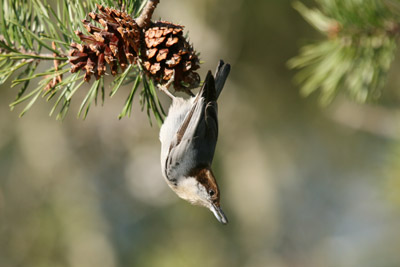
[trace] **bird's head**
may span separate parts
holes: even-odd
[[[226,225],[228,221],[220,206],[220,194],[218,186],[215,178],[211,168],[207,167],[203,167],[201,168],[196,168],[190,171],[187,177],[185,177],[179,181],[173,189],[177,194],[181,198],[186,200],[195,205],[203,206],[211,210],[219,222]]]

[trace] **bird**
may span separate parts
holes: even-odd
[[[230,71],[230,65],[220,60],[214,77],[209,70],[201,88],[197,94],[186,99],[174,96],[165,88],[172,100],[168,113],[160,130],[159,138],[161,143],[161,162],[162,174],[170,188],[181,198],[195,205],[203,206],[209,209],[215,216],[220,223],[227,225],[228,221],[220,205],[220,191],[214,174],[211,167],[215,151],[218,135],[217,100],[223,88]]]

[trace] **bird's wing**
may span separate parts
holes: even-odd
[[[201,114],[206,116],[206,120],[207,128],[216,128],[216,135],[218,135],[218,124],[212,125],[218,122],[217,117],[217,106],[216,102],[223,88],[231,69],[230,64],[226,64],[223,60],[220,60],[217,67],[214,78],[209,71],[205,81],[202,88],[195,99],[194,104],[191,110],[186,117],[182,125],[177,134],[177,141],[179,144],[181,140],[186,132],[196,107],[196,103],[199,104],[198,102],[201,97],[205,99],[206,110],[205,114]],[[194,125],[198,126],[198,121]],[[197,118],[200,120],[200,116]],[[201,110],[202,112],[205,110]]]
[[[189,138],[197,137],[207,133],[207,132],[216,130],[216,136],[218,132],[218,125],[213,124],[217,121],[217,113],[216,109],[217,107],[216,102],[217,100],[215,86],[215,81],[210,71],[207,74],[206,79],[201,89],[197,95],[194,101],[192,108],[186,117],[182,125],[177,133],[177,143],[179,144],[184,137]],[[204,123],[205,121],[205,127],[200,127]]]
[[[186,116],[181,126],[177,132],[171,143],[168,155],[165,163],[166,177],[176,177],[180,175],[176,173],[173,173],[183,168],[176,168],[185,160],[187,160],[187,167],[197,167],[192,165],[198,164],[207,165],[211,165],[213,157],[218,134],[217,103],[217,98],[214,78],[209,70],[203,86],[197,95],[194,101],[191,109]]]

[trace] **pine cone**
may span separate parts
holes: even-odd
[[[145,32],[145,46],[142,47],[141,59],[149,77],[150,77],[160,84],[166,84],[173,76],[175,90],[188,92],[199,85],[200,79],[199,74],[195,72],[199,67],[199,59],[192,47],[183,35],[183,26],[163,21],[153,23]]]
[[[158,22],[150,22],[150,26],[145,29],[141,29],[132,17],[122,11],[97,5],[99,13],[92,12],[88,14],[91,19],[99,23],[103,28],[92,25],[89,20],[83,20],[84,25],[90,35],[85,35],[79,31],[75,32],[83,44],[72,43],[69,55],[69,60],[72,65],[71,72],[74,73],[82,69],[86,71],[84,79],[89,82],[92,74],[98,79],[105,74],[107,62],[111,70],[111,74],[115,76],[118,72],[118,66],[124,71],[128,64],[136,64],[138,57],[148,76],[161,85],[166,84],[173,79],[174,88],[178,91],[184,91],[191,94],[190,89],[196,88],[200,82],[200,76],[195,72],[199,67],[199,59],[192,47],[183,35],[183,26],[162,21]]]
[[[138,53],[140,48],[141,32],[135,21],[125,12],[110,8],[96,5],[101,13],[96,13],[92,12],[88,15],[94,20],[102,25],[103,29],[93,25],[87,20],[83,20],[84,26],[91,35],[85,35],[78,31],[75,32],[83,43],[83,44],[72,43],[69,55],[69,60],[72,65],[71,72],[73,73],[84,68],[86,72],[84,80],[89,81],[93,73],[98,80],[104,74],[106,69],[105,62],[110,66],[111,72],[114,77],[118,72],[118,63],[123,72],[126,68],[129,61],[130,65],[135,62]]]

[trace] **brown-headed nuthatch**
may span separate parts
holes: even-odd
[[[167,93],[172,99],[172,103],[164,123],[161,128],[159,137],[161,142],[161,163],[163,175],[171,189],[180,197],[188,201],[193,204],[200,205],[209,208],[220,222],[224,224],[228,222],[220,206],[220,192],[214,175],[211,169],[211,166],[214,155],[218,134],[217,101],[218,97],[222,90],[230,70],[230,65],[225,63],[221,60],[218,66],[214,77],[209,71],[202,87],[196,96],[186,99],[174,96],[168,92]]]

